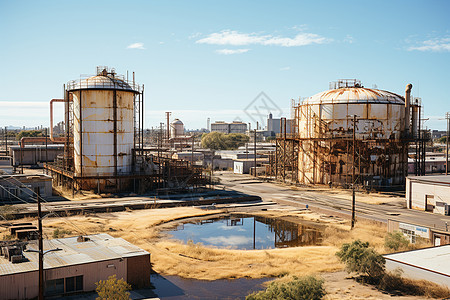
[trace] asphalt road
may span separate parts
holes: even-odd
[[[283,204],[305,208],[306,205],[317,208],[325,212],[337,212],[346,215],[351,216],[351,199],[344,199],[336,197],[323,191],[315,192],[310,189],[308,191],[294,190],[286,186],[265,182],[246,175],[238,175],[231,172],[218,172],[214,175],[219,177],[223,186],[227,189],[242,192],[251,195],[256,195],[261,197],[263,201],[271,201]],[[450,216],[445,216],[422,211],[407,209],[400,203],[369,204],[358,202],[358,192],[356,195],[356,217],[363,217],[368,219],[386,222],[391,219],[413,224],[445,230],[447,221],[450,232]]]

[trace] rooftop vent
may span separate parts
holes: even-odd
[[[77,242],[85,242],[90,241],[90,238],[84,236],[80,236],[77,238]]]

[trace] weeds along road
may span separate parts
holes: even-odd
[[[218,172],[214,175],[220,178],[221,185],[227,189],[245,193],[252,195],[260,196],[263,201],[271,201],[279,203],[303,208],[307,205],[319,209],[325,214],[335,212],[345,215],[351,216],[351,196],[349,192],[347,199],[334,196],[322,190],[317,192],[310,188],[303,190],[298,190],[285,186],[273,183],[264,182],[247,175],[238,175],[231,172]],[[369,204],[358,201],[358,197],[367,197],[367,195],[356,193],[356,216],[379,221],[386,222],[391,219],[428,227],[434,227],[441,230],[445,230],[447,221],[450,229],[450,217],[441,215],[433,214],[428,212],[405,209],[400,198],[399,201],[387,201],[381,204]]]

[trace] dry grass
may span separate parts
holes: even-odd
[[[446,287],[429,281],[423,280],[417,280],[401,277],[401,274],[393,273],[386,273],[378,286],[378,287],[383,290],[390,292],[398,293],[399,292],[403,294],[410,295],[423,296],[429,298],[450,298],[450,289]]]
[[[299,221],[304,220],[329,225],[325,230],[323,244],[319,246],[247,251],[243,250],[220,249],[205,247],[199,244],[186,244],[168,239],[160,231],[167,222],[184,218],[216,214],[221,211],[206,211],[190,207],[144,210],[126,212],[106,213],[94,215],[80,215],[63,218],[44,219],[45,235],[50,239],[55,229],[72,231],[72,235],[91,234],[106,232],[115,237],[120,237],[152,253],[152,261],[154,270],[160,273],[170,275],[178,275],[182,277],[212,280],[216,279],[249,277],[256,278],[272,276],[291,275],[301,276],[323,272],[330,272],[342,270],[344,266],[339,262],[335,254],[343,243],[350,242],[355,239],[368,240],[377,250],[383,247],[386,228],[376,223],[359,221],[355,229],[351,231],[348,221],[325,217],[315,213],[284,211],[271,211],[258,213],[265,216],[281,217]]]
[[[334,256],[335,247],[305,247],[281,249],[259,250],[247,251],[209,248],[198,244],[183,244],[172,241],[160,241],[155,246],[159,251],[153,252],[155,264],[155,271],[170,275],[178,275],[183,277],[210,280],[228,278],[232,278],[249,277],[253,278],[281,276],[286,274],[299,275],[313,274],[319,272],[329,272],[339,270],[343,268]]]

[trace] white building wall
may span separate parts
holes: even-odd
[[[434,206],[434,213],[445,214],[445,204],[450,205],[450,185],[445,185],[426,182],[421,182],[413,180],[407,178],[406,191],[407,203],[409,208],[421,210],[426,210],[426,203],[429,207]]]
[[[391,260],[386,257],[386,270],[391,272],[400,269],[402,273],[402,276],[413,279],[421,280],[425,280],[429,281],[446,286],[450,289],[450,277],[444,274],[437,273],[435,272],[411,265]]]

